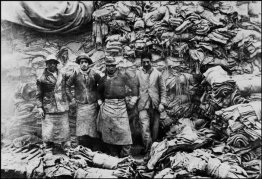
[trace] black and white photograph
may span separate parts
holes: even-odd
[[[1,178],[50,179],[114,178],[129,179],[173,178],[178,179],[210,179],[214,178],[225,179],[258,179],[262,178],[261,145],[261,1],[1,1]]]

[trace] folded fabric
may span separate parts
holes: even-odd
[[[216,67],[212,67],[207,70],[203,75],[206,77],[206,81],[211,85],[213,85],[215,83],[220,83],[230,80],[230,78],[227,72],[224,69],[223,70],[221,66],[214,66]]]
[[[154,169],[154,167],[155,165],[162,155],[168,148],[168,143],[166,139],[162,141],[158,143],[159,142],[154,142],[152,145],[150,152],[150,159],[147,164],[147,168],[150,169]]]
[[[93,6],[93,2],[89,1],[55,1],[51,4],[47,2],[41,1],[43,2],[34,2],[25,1],[21,2],[7,2],[3,4],[3,10],[7,11],[3,15],[2,19],[32,28],[38,31],[48,33],[66,33],[77,30],[83,25],[91,21],[92,20]],[[13,9],[15,13],[9,13],[8,10]]]
[[[245,74],[241,75],[234,75],[230,77],[231,79],[235,81],[241,92],[247,95],[249,95],[253,93],[257,93],[261,92],[261,76],[258,76],[250,74]]]

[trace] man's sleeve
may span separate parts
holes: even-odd
[[[103,92],[104,94],[104,89],[105,83],[104,78],[100,78],[99,82],[98,80],[98,85],[97,89],[98,93],[98,99],[104,100],[104,96]]]
[[[43,99],[43,91],[41,82],[38,78],[36,84],[37,85],[36,98],[36,104],[38,108],[42,108],[43,104],[42,105]]]
[[[137,86],[138,82],[137,84],[137,78],[133,79],[129,78],[125,73],[124,77],[124,81],[125,81],[127,86],[131,89],[132,93],[131,91],[132,96],[138,96],[138,84]]]
[[[98,75],[97,71],[94,76],[96,87],[97,85],[97,99],[99,100],[100,99],[101,100],[102,99],[102,95],[101,92],[99,92],[98,88],[100,80],[101,80],[101,77],[99,73]]]
[[[73,96],[72,92],[71,91],[71,87],[74,83],[75,78],[76,74],[76,70],[75,72],[71,74],[65,84],[67,85],[65,85],[66,93],[66,94],[70,102],[71,102],[74,97]]]
[[[160,72],[159,78],[159,82],[160,96],[160,101],[165,107],[167,105],[166,96],[166,87],[164,79],[162,76],[162,75]]]

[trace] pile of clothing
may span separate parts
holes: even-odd
[[[36,144],[29,144],[22,147],[13,145],[6,146],[2,149],[2,153],[5,156],[2,160],[1,168],[7,172],[11,172],[26,176],[22,177],[31,178],[41,178],[45,177],[52,178],[56,177],[87,178],[131,178],[135,175],[135,171],[134,167],[136,166],[133,158],[130,157],[122,158],[113,157],[103,153],[93,152],[88,148],[82,146],[72,149],[65,154],[60,152],[54,154],[54,150],[44,149],[42,145]]]

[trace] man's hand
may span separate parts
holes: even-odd
[[[76,101],[75,98],[73,98],[70,103],[69,105],[71,106],[75,106],[76,105]]]
[[[158,109],[160,113],[164,111],[165,108],[163,104],[160,103]]]
[[[130,108],[134,108],[135,105],[138,99],[138,97],[136,96],[132,96],[129,102],[128,103],[128,104]]]
[[[101,106],[103,102],[101,102],[103,101],[99,99],[98,101],[98,105]]]
[[[42,108],[38,108],[38,112],[41,117],[44,117],[44,112]]]

